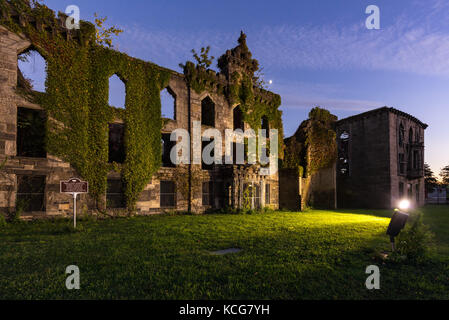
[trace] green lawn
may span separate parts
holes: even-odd
[[[43,221],[10,225],[0,230],[0,299],[58,299],[62,298],[87,299],[328,299],[449,299],[449,207],[425,207],[424,220],[435,232],[438,243],[438,251],[426,265],[386,264],[375,258],[374,251],[389,249],[389,240],[385,233],[391,212],[360,210],[332,211],[282,212],[248,215],[231,215],[219,214],[196,216],[189,215],[140,217],[98,221],[79,221],[82,231],[74,233],[67,231],[69,220]],[[65,268],[73,264],[80,268],[82,289],[69,291],[65,287]],[[367,290],[365,268],[372,264],[379,265],[381,274],[381,290]],[[241,248],[242,252],[223,256],[210,255],[209,251],[231,247]]]

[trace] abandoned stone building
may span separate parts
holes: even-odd
[[[271,128],[282,131],[280,97],[255,85],[253,78],[259,64],[252,57],[246,45],[245,35],[241,33],[238,46],[228,51],[218,59],[219,73],[187,61],[182,74],[95,44],[95,27],[86,21],[80,21],[80,29],[67,30],[65,26],[66,14],[56,14],[43,5],[32,6],[26,1],[2,1],[0,5],[0,176],[0,210],[5,213],[21,209],[24,216],[55,215],[71,215],[73,206],[71,196],[60,193],[60,181],[76,177],[89,181],[89,194],[80,194],[78,200],[78,212],[87,212],[98,209],[103,212],[131,210],[141,215],[169,210],[201,212],[210,209],[227,207],[278,208],[278,174],[259,175],[260,164],[247,165],[183,164],[176,166],[170,161],[170,151],[175,142],[170,141],[170,133],[177,128],[185,128],[191,135],[193,121],[200,121],[202,135],[209,128],[216,128],[225,136],[224,129]],[[45,60],[47,71],[45,92],[34,92],[17,65],[20,55],[31,50],[38,52]],[[126,85],[126,103],[123,109],[108,105],[108,79],[115,75]],[[160,92],[165,90],[173,98],[172,111],[169,118],[161,118]],[[234,141],[234,150],[240,146]]]
[[[327,122],[313,117],[303,122],[293,137],[285,139],[286,149],[285,161],[289,160],[288,149],[300,154],[298,163],[306,167],[300,172],[293,168],[295,163],[280,171],[280,206],[293,209],[308,206],[320,208],[396,208],[399,201],[406,198],[410,200],[415,207],[425,205],[424,186],[424,131],[428,126],[411,115],[394,108],[383,107],[339,120],[329,113]],[[312,122],[316,122],[323,127],[324,131],[335,132],[335,136],[330,135],[319,144],[321,153],[328,156],[329,160],[322,163],[312,171],[309,167],[317,163],[319,159],[311,149],[316,148],[307,138]]]
[[[423,169],[425,124],[412,116],[395,109],[385,107],[340,120],[321,108],[314,108],[292,137],[283,140],[280,96],[262,88],[257,78],[258,62],[253,58],[246,44],[246,36],[242,33],[235,48],[228,50],[218,60],[219,73],[188,61],[180,73],[130,56],[95,43],[95,26],[82,20],[79,29],[70,30],[65,27],[66,15],[55,13],[43,5],[30,5],[27,0],[0,1],[0,211],[6,214],[18,211],[28,217],[72,214],[73,202],[69,195],[60,193],[60,182],[75,177],[89,181],[89,193],[78,195],[78,212],[129,212],[147,214],[173,210],[203,212],[210,209],[271,207],[299,210],[306,206],[326,208],[362,207],[371,208],[391,208],[403,197],[413,199],[418,206],[424,204],[424,188]],[[226,129],[277,129],[279,133],[279,171],[270,175],[260,175],[261,164],[231,164],[185,163],[176,165],[171,161],[170,152],[175,143],[170,137],[174,129],[185,129],[193,137],[196,122],[201,123],[202,151],[214,137],[207,130],[215,127],[224,138]],[[46,61],[45,89],[39,92],[34,89],[19,68],[21,58],[30,51],[36,52]],[[109,105],[110,80],[116,76],[126,89],[123,107]],[[171,98],[171,110],[161,112],[161,93]],[[232,144],[234,158],[237,149],[246,150],[246,142],[235,139]],[[222,151],[227,150],[223,139]]]
[[[338,145],[337,185],[337,203],[339,207],[389,208],[397,206],[400,199],[408,198],[417,206],[425,205],[424,186],[424,131],[428,126],[411,115],[393,108],[383,107],[338,121],[336,126]]]

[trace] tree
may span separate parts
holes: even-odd
[[[209,56],[210,46],[205,47],[207,48],[201,47],[199,55],[194,48],[191,51],[193,55],[193,57],[197,63],[197,66],[202,67],[206,69],[210,67],[215,57],[213,56]],[[183,69],[185,68],[185,64],[180,63],[179,66]]]
[[[107,18],[107,17],[102,18],[97,15],[97,13],[94,13],[95,18],[96,32],[96,43],[103,46],[113,47],[112,42],[112,37],[113,35],[117,36],[121,33],[124,31],[120,29],[114,26],[113,26],[109,28],[104,27],[104,23],[106,22]]]
[[[425,189],[425,195],[427,199],[428,194],[433,192],[438,183],[438,182],[433,172],[430,167],[426,162],[424,165]]]
[[[212,63],[214,59],[214,56],[209,57],[208,55],[210,50],[210,46],[205,47],[207,48],[202,47],[200,50],[200,54],[198,56],[198,54],[193,48],[191,51],[193,54],[194,59],[197,61],[197,65],[200,66],[207,68],[205,69],[209,68]]]
[[[442,179],[443,184],[449,185],[449,165],[448,165],[441,169],[440,174],[440,175]]]

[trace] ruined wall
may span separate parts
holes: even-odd
[[[17,187],[17,176],[45,176],[45,201],[46,215],[64,215],[73,213],[72,202],[70,195],[59,194],[59,180],[67,180],[77,173],[70,164],[50,155],[45,158],[32,158],[16,156],[17,122],[17,108],[21,107],[38,110],[42,110],[42,107],[29,101],[17,94],[15,89],[17,85],[17,72],[18,66],[17,55],[32,44],[28,40],[0,26],[0,54],[2,58],[0,64],[0,163],[7,160],[4,167],[0,172],[0,212],[7,213],[15,210]],[[83,194],[79,202],[79,208],[85,208],[87,204],[87,197]]]
[[[391,108],[384,107],[339,121],[337,125],[337,134],[340,150],[343,142],[340,137],[344,133],[349,134],[348,153],[349,166],[347,173],[341,173],[341,164],[337,171],[337,203],[339,208],[351,207],[370,208],[391,208],[396,206],[400,198],[408,197],[412,200],[416,199],[416,190],[418,190],[419,198],[416,205],[424,205],[423,155],[424,149],[424,128],[428,127],[415,118],[401,111]],[[407,141],[409,129],[413,127],[413,132],[418,132],[419,140],[417,148],[420,152],[420,169],[408,171],[406,162],[404,174],[399,174],[399,162],[398,155],[401,151],[399,149],[399,125],[402,121],[405,127],[405,137]],[[404,195],[399,195],[399,182],[404,183]],[[412,188],[410,198],[406,195],[408,183]],[[404,141],[402,152],[406,153],[408,142]]]
[[[0,172],[0,207],[3,212],[15,211],[19,175],[44,177],[44,211],[30,212],[32,216],[45,215],[72,214],[72,201],[70,195],[59,194],[59,182],[76,176],[90,182],[90,195],[82,195],[78,202],[79,211],[105,210],[120,213],[132,212],[142,214],[161,212],[161,181],[170,181],[176,184],[175,206],[166,210],[192,210],[199,212],[224,205],[223,193],[239,195],[237,185],[248,180],[262,185],[269,180],[271,193],[270,207],[278,207],[278,173],[268,177],[240,175],[241,166],[233,166],[230,176],[225,174],[227,166],[215,166],[210,170],[202,170],[199,163],[190,167],[195,179],[188,180],[184,171],[181,178],[179,168],[160,167],[160,133],[170,133],[177,128],[192,129],[194,121],[201,121],[201,102],[208,96],[215,105],[215,126],[225,138],[224,129],[233,129],[233,109],[239,105],[245,108],[245,127],[260,121],[260,117],[268,114],[271,128],[279,128],[282,142],[282,127],[279,96],[259,88],[252,88],[251,76],[246,77],[245,87],[238,79],[231,84],[229,74],[218,73],[193,66],[194,80],[184,75],[97,45],[92,43],[92,25],[82,21],[80,32],[71,32],[63,27],[64,15],[55,16],[53,12],[44,6],[30,7],[23,1],[1,2],[0,50],[2,57],[0,64],[0,163],[7,158],[4,168]],[[45,157],[35,159],[17,155],[16,144],[18,107],[44,111],[47,116],[49,149]],[[39,94],[30,91],[24,96],[18,89],[17,55],[30,48],[37,49],[46,60],[48,72],[45,93]],[[108,163],[108,127],[110,123],[125,124],[126,159],[124,163]],[[245,63],[253,63],[242,34],[238,46],[225,56],[230,60],[221,65],[229,72],[246,72]],[[107,102],[108,79],[115,73],[126,85],[126,110],[109,106]],[[167,86],[175,98],[176,119],[161,120],[159,92]],[[201,187],[203,181],[214,181],[214,198],[212,205],[203,206]],[[113,196],[124,204],[108,208],[108,198]],[[189,199],[181,190],[186,184],[190,188]],[[230,190],[222,190],[228,182]],[[231,99],[230,91],[238,94]],[[210,127],[202,126],[202,133]],[[234,175],[240,176],[242,180],[237,181]],[[247,95],[239,95],[243,89]],[[228,203],[234,205],[239,201]]]
[[[343,132],[347,132],[349,136],[349,172],[345,174],[338,173],[337,178],[337,190],[338,198],[337,203],[339,208],[390,208],[390,165],[389,138],[389,116],[388,112],[376,112],[368,115],[355,118],[345,119],[337,123],[337,137],[340,137]]]
[[[401,199],[406,197],[410,199],[415,206],[423,206],[425,202],[424,162],[424,136],[425,130],[422,124],[418,122],[413,118],[395,113],[390,113],[389,120],[389,126],[390,138],[389,142],[390,154],[391,180],[391,207],[396,207]],[[411,159],[408,158],[408,152],[413,153],[414,149],[419,153],[418,162],[415,170],[412,164],[408,166],[408,161],[414,161],[413,154]],[[401,124],[403,125],[405,134],[404,137],[404,144],[401,148],[399,144],[399,129]],[[403,153],[405,158],[405,170],[402,174],[400,171],[399,153]],[[410,128],[413,133],[412,140],[412,145],[409,145],[409,140]],[[403,194],[400,194],[400,182],[404,187]],[[412,187],[408,191],[408,185]]]

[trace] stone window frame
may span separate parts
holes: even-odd
[[[119,177],[108,177],[107,180],[106,195],[106,208],[109,209],[125,209],[126,207],[126,200],[124,192],[124,184],[121,178]],[[110,192],[111,183],[112,181],[117,182],[120,184],[120,192]],[[111,206],[110,204],[111,202],[107,200],[113,198],[117,198],[120,200],[115,203],[119,203],[119,205],[115,205]]]
[[[174,181],[170,180],[160,180],[159,184],[160,198],[160,208],[163,209],[172,209],[176,208],[177,204],[177,202],[176,195],[177,197],[176,188],[176,184]],[[167,189],[174,189],[172,190],[163,190],[163,185],[166,184],[170,184],[170,188]],[[168,203],[168,205],[165,204]]]
[[[209,94],[206,94],[201,100],[201,125],[215,128],[216,124],[216,105],[217,105],[214,100],[213,100]],[[206,118],[204,115],[206,110],[205,111],[206,106],[203,106],[203,104],[206,100],[210,100],[211,104],[208,107],[212,106],[213,108],[213,117],[209,115],[210,116]],[[209,123],[206,119],[212,121],[213,121],[213,123]],[[209,112],[211,111],[209,110],[208,110]]]
[[[211,180],[207,180],[209,181],[203,181],[202,184],[202,205],[204,206],[208,206],[212,207],[214,204],[214,197],[215,193],[213,181]],[[206,198],[206,202],[205,200]]]
[[[20,198],[25,198],[31,196],[41,196],[42,204],[40,210],[30,210],[24,209],[24,212],[45,212],[46,210],[47,188],[47,175],[43,174],[22,174],[18,173],[15,178],[16,180],[17,191],[16,192],[16,207]],[[20,186],[21,184],[20,179],[25,177],[26,178],[42,178],[43,180],[42,192],[20,192]]]
[[[240,104],[236,104],[232,109],[232,118],[233,130],[240,129],[243,131],[245,131],[245,123],[243,117],[243,113]],[[235,114],[236,110],[240,110],[240,117],[241,115],[240,124],[241,125],[240,127],[236,127]]]
[[[405,143],[405,127],[402,121],[401,120],[398,129],[398,143],[399,147],[403,147]]]
[[[265,204],[267,205],[271,204],[271,185],[270,183],[266,183],[265,186]]]

